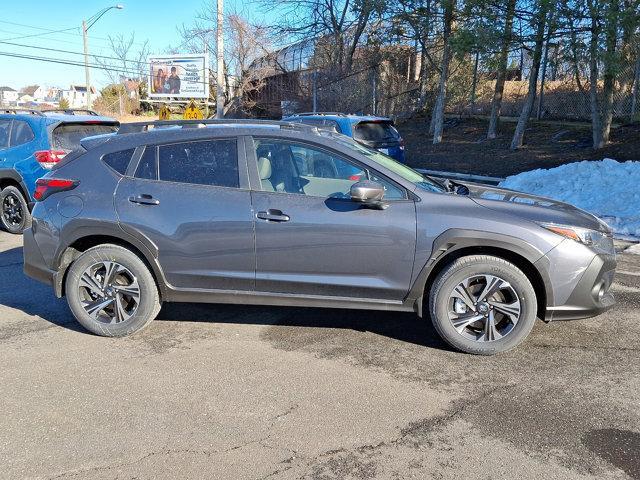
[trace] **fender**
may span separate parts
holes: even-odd
[[[13,168],[0,168],[0,179],[10,179],[16,182],[19,186],[26,200],[30,210],[33,208],[34,203],[23,179],[23,178],[19,172]]]
[[[118,222],[106,222],[102,220],[89,221],[85,219],[81,225],[75,226],[71,223],[61,234],[63,245],[56,254],[54,261],[54,266],[57,271],[54,280],[54,289],[57,297],[61,297],[64,275],[73,258],[66,254],[68,247],[83,238],[94,236],[106,236],[115,238],[133,246],[141,253],[145,260],[151,267],[160,289],[161,297],[166,297],[166,279],[158,261],[158,247],[145,237],[134,236],[122,229]]]
[[[425,293],[425,289],[432,273],[444,258],[453,253],[462,249],[471,247],[480,248],[495,248],[511,252],[527,260],[540,276],[544,284],[547,305],[553,305],[553,292],[546,266],[548,262],[540,261],[546,254],[527,242],[519,238],[501,234],[489,232],[456,228],[447,230],[434,240],[430,257],[419,273],[405,303],[413,302],[415,311],[422,317],[423,297]]]

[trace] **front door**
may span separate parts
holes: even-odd
[[[255,140],[255,158],[251,155],[260,180],[260,188],[252,190],[252,201],[256,219],[256,291],[278,293],[379,299],[400,301],[408,293],[414,260],[416,232],[414,203],[403,188],[348,159],[340,157],[317,146],[268,138]],[[385,186],[388,208],[381,210],[366,208],[350,200],[349,191],[352,184],[363,178],[375,179]]]
[[[250,191],[240,188],[237,148],[237,140],[232,138],[178,143],[156,146],[147,146],[137,166],[134,177],[126,177],[121,180],[116,191],[116,209],[123,228],[144,235],[158,247],[160,264],[169,283],[174,287],[189,289],[253,290],[255,269],[253,222]]]

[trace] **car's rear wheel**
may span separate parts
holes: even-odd
[[[429,298],[430,313],[434,327],[443,339],[454,348],[469,353],[487,355],[508,351],[522,342],[529,334],[535,322],[537,310],[537,303],[534,289],[527,277],[517,266],[501,258],[485,255],[474,255],[459,258],[443,269],[434,281]]]
[[[88,249],[72,263],[68,271],[65,286],[65,290],[69,306],[76,319],[88,330],[101,336],[124,336],[142,329],[157,316],[161,305],[157,285],[147,265],[132,251],[117,245],[105,244]]]
[[[27,202],[19,189],[15,186],[9,185],[0,191],[0,222],[5,230],[14,234],[21,234],[23,231],[31,226],[31,216],[29,211]]]

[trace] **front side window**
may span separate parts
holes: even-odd
[[[239,188],[239,178],[236,139],[221,139],[219,140],[196,141],[159,146],[158,157],[159,177],[160,181],[166,181],[193,184]]]
[[[33,130],[27,122],[23,121],[15,120],[11,133],[11,137],[10,144],[12,147],[22,145],[32,141],[35,137]]]
[[[345,198],[350,198],[350,189],[353,184],[361,180],[368,179],[374,180],[385,186],[385,199],[406,199],[405,190],[374,172],[355,163],[321,149],[302,144],[298,144],[280,140],[268,139],[260,139],[255,141],[257,166],[263,191],[301,194],[320,197]]]

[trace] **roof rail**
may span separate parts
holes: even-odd
[[[201,120],[176,120],[154,121],[142,122],[122,123],[118,131],[118,135],[125,134],[145,132],[159,127],[171,127],[196,128],[203,127],[207,125],[269,125],[278,126],[282,129],[290,129],[312,131],[317,131],[315,126],[291,122],[271,120],[243,119],[205,119]]]
[[[321,116],[325,115],[342,116],[348,116],[349,114],[342,112],[302,112],[298,113],[295,113],[291,115],[289,115],[289,117],[300,116]]]
[[[53,108],[51,109],[46,109],[41,112],[46,113],[62,113],[68,115],[73,115],[82,114],[94,116],[100,116],[97,112],[87,109],[71,109]]]
[[[2,108],[1,110],[0,108],[0,113],[11,114],[27,114],[40,116],[44,116],[43,112],[42,111],[34,109],[14,108]]]

